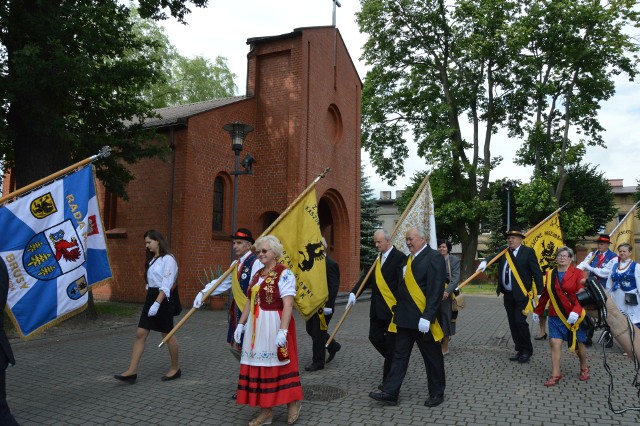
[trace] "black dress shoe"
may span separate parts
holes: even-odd
[[[137,374],[129,375],[125,376],[117,374],[113,376],[115,377],[114,378],[118,380],[126,383],[133,384],[135,383],[137,378]]]
[[[443,394],[439,396],[431,396],[425,401],[424,405],[428,407],[434,407],[439,405],[443,403],[444,399],[444,398]]]
[[[170,376],[166,376],[166,375],[161,378],[161,381],[165,382],[177,379],[181,377],[181,369],[178,369],[176,373],[174,375]]]
[[[381,383],[377,386],[377,390],[378,388],[381,392],[383,389],[383,383]]]
[[[518,361],[519,359],[523,354],[524,353],[519,352],[509,358],[510,361]]]
[[[397,405],[398,398],[395,396],[382,391],[380,392],[370,392],[369,395],[371,398],[377,401],[385,403],[388,405],[393,405],[393,406]]]
[[[320,370],[324,369],[324,365],[320,364],[313,363],[308,365],[305,368],[306,371],[310,371],[311,372]]]
[[[527,353],[523,354],[516,360],[520,363],[525,363],[529,362],[530,358],[531,358],[531,354],[525,354]]]
[[[546,340],[548,336],[546,332],[544,335],[540,336],[537,336],[533,339],[538,340]]]
[[[326,363],[327,363],[331,362],[334,358],[337,352],[341,349],[340,345],[337,346],[339,347],[335,350],[333,351],[329,351],[328,350],[329,354],[327,358]]]

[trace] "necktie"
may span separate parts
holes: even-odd
[[[383,265],[386,259],[386,254],[382,254],[381,257],[381,266]]]
[[[600,268],[603,262],[605,257],[604,253],[600,253],[599,256],[598,260],[597,267]]]

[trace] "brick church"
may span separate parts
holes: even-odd
[[[183,306],[189,306],[196,292],[202,289],[199,279],[204,277],[204,270],[228,269],[232,254],[231,248],[234,154],[231,148],[231,137],[222,126],[238,121],[254,128],[247,136],[240,159],[248,153],[256,159],[252,175],[238,175],[237,227],[249,228],[257,238],[326,167],[332,171],[316,185],[321,231],[329,245],[328,252],[341,266],[341,290],[351,289],[359,275],[360,206],[360,141],[361,81],[338,30],[332,26],[299,28],[288,34],[248,39],[246,95],[161,109],[159,118],[148,122],[159,134],[158,143],[168,143],[172,150],[166,162],[159,159],[146,160],[132,167],[135,180],[126,188],[131,199],[124,201],[101,191],[110,260],[114,276],[110,283],[95,290],[96,299],[138,302],[144,301],[144,231],[155,228],[168,238],[179,265],[179,287]]]

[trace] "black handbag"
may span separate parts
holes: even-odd
[[[181,304],[178,290],[178,286],[177,285],[171,290],[170,295],[170,301],[172,302],[173,306],[173,316],[179,316],[182,310],[182,306]]]
[[[635,293],[625,293],[625,304],[634,306],[638,305],[638,301],[637,294]]]

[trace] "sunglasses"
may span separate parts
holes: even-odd
[[[262,249],[258,251],[258,253],[265,254],[270,250],[272,249]]]

